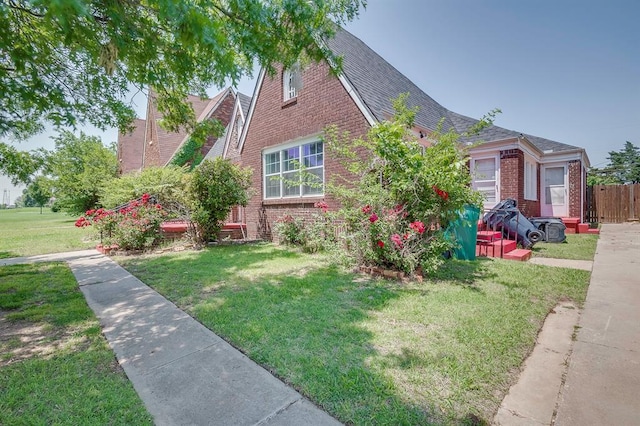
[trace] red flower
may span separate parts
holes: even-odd
[[[372,209],[370,205],[367,205],[365,206],[361,209],[364,214],[368,214],[370,213]]]
[[[416,221],[409,224],[409,226],[410,228],[419,234],[420,234],[424,233],[425,229],[425,227],[423,223],[419,221]]]
[[[83,216],[84,217],[80,217],[75,223],[75,226],[78,227],[84,227],[89,226],[91,225],[90,221],[89,221]]]
[[[380,248],[384,248],[384,244],[385,245],[383,241],[379,240],[377,242],[377,246]]]
[[[321,201],[314,204],[314,207],[322,209],[323,213],[326,213],[329,207],[327,203],[323,201]]]
[[[91,210],[87,210],[85,214],[87,215],[85,216],[91,216],[97,211],[93,209],[89,209]]]
[[[142,203],[145,204],[149,201],[150,197],[151,196],[147,193],[146,193],[142,195],[141,200],[142,198]]]
[[[374,213],[369,217],[369,221],[372,223],[375,223],[378,219],[378,217],[376,213]]]
[[[432,186],[432,187],[439,197],[446,201],[448,200],[449,195],[447,192],[440,189],[435,185]]]
[[[402,248],[403,245],[402,238],[399,234],[393,234],[391,237],[391,241],[395,244],[396,248]]]

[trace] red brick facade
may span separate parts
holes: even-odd
[[[231,120],[235,103],[235,96],[229,91],[222,100],[209,118],[219,120],[224,130]],[[209,152],[218,138],[210,136],[200,150],[201,153],[204,157]]]
[[[582,218],[582,205],[583,199],[581,190],[583,179],[583,173],[581,161],[577,160],[573,160],[568,163],[568,198],[569,203],[568,208],[568,213],[569,217],[578,217]],[[586,182],[586,177],[584,177],[584,182]]]
[[[537,195],[536,200],[531,200],[525,199],[525,159],[523,151],[519,149],[509,149],[500,152],[500,199],[512,198],[516,200],[520,211],[526,216],[531,217],[536,216],[540,216],[540,201],[541,197],[540,184],[540,165],[536,162],[536,191]]]
[[[317,201],[324,200],[332,207],[336,207],[336,201],[328,195],[323,197],[268,200],[263,199],[263,176],[262,153],[264,149],[314,135],[320,136],[327,125],[336,124],[341,131],[349,131],[353,137],[366,133],[370,126],[363,115],[342,85],[338,78],[330,74],[330,67],[325,63],[309,65],[302,73],[303,87],[295,99],[283,102],[283,83],[281,68],[273,77],[265,76],[256,98],[253,114],[242,149],[241,163],[245,166],[250,166],[253,170],[253,187],[255,192],[245,210],[249,238],[261,238],[270,239],[274,221],[285,214],[304,216],[317,212],[313,205]],[[325,182],[329,182],[334,175],[347,173],[325,149],[324,156],[324,166]]]

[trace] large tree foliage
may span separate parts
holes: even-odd
[[[132,86],[139,88],[153,87],[157,93],[158,108],[164,115],[164,124],[169,131],[184,126],[191,127],[196,123],[193,111],[183,102],[188,93],[204,94],[208,87],[225,85],[230,80],[236,83],[242,75],[250,74],[255,63],[272,71],[275,62],[291,65],[303,54],[315,61],[331,55],[317,39],[332,36],[335,29],[333,21],[341,23],[356,17],[363,0],[206,0],[180,1],[152,0],[72,0],[58,1],[36,0],[8,0],[0,3],[0,107],[0,135],[23,137],[39,132],[47,121],[65,127],[89,122],[100,128],[115,126],[124,131],[130,124],[135,115],[125,96]]]
[[[640,183],[640,148],[626,140],[624,148],[619,151],[610,151],[608,156],[609,164],[602,168],[593,168],[589,170],[588,181],[588,185],[605,184],[619,184]]]
[[[9,177],[14,185],[22,183],[28,184],[31,180],[32,176],[43,166],[44,161],[44,157],[41,152],[37,151],[28,152],[18,150],[9,144],[0,143],[0,173]]]
[[[51,152],[46,162],[46,172],[53,180],[52,184],[57,206],[66,211],[75,214],[79,214],[96,207],[99,201],[100,190],[104,183],[117,175],[118,165],[114,146],[105,147],[98,137],[88,136],[83,133],[77,136],[68,131],[63,131],[55,140],[55,151]]]

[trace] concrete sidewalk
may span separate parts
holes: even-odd
[[[94,250],[1,260],[0,265],[5,265],[38,261],[66,261],[70,266],[89,305],[99,319],[104,333],[131,382],[158,425],[340,425],[337,421],[234,348],[107,257]]]
[[[563,426],[584,425],[640,425],[640,224],[605,224],[602,228],[594,261],[590,285],[569,364],[565,384],[559,396],[555,425]]]

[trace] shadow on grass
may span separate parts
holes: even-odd
[[[379,369],[371,367],[371,360],[380,356],[373,333],[363,325],[392,301],[415,291],[429,291],[391,281],[364,279],[327,264],[323,257],[313,257],[267,245],[219,246],[192,254],[124,260],[124,266],[191,314],[205,325],[260,364],[347,424],[445,424],[478,425],[487,424],[474,414],[453,415],[448,412],[443,418],[440,407],[417,405],[400,395],[392,378]],[[484,273],[483,261],[469,262],[452,261],[434,277],[474,289],[474,281]],[[407,353],[406,358],[395,360],[400,363],[415,363],[418,356]],[[281,270],[276,269],[282,264],[289,265]]]
[[[437,281],[451,283],[478,290],[477,284],[478,280],[495,278],[495,274],[489,272],[488,265],[493,260],[483,257],[478,257],[475,261],[470,261],[451,259],[447,261],[435,272],[429,275],[428,278]]]
[[[13,252],[7,251],[0,251],[0,259],[5,259],[9,258],[20,257],[19,254]]]

